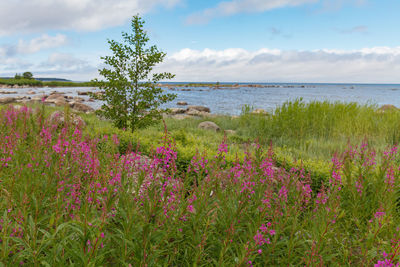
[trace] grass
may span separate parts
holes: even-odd
[[[315,102],[308,104],[297,101],[288,103],[269,115],[257,115],[246,112],[238,118],[223,116],[209,118],[225,129],[234,129],[236,134],[226,136],[221,132],[204,131],[196,127],[204,119],[166,120],[167,133],[162,123],[133,133],[116,129],[107,121],[100,120],[91,114],[81,114],[88,126],[74,125],[69,119],[59,126],[47,118],[55,108],[40,106],[16,109],[11,106],[3,106],[0,111],[0,265],[53,266],[75,265],[80,266],[120,265],[125,266],[289,266],[294,265],[317,266],[390,266],[400,261],[399,205],[400,193],[400,154],[396,146],[397,111],[378,112],[376,107],[341,103]],[[315,173],[322,172],[325,177],[311,176],[307,168]],[[314,144],[306,146],[307,140],[316,140]],[[258,138],[258,143],[251,142],[251,138]],[[337,152],[328,159],[328,152]],[[301,164],[297,165],[296,158],[301,159]]]
[[[23,85],[38,87],[46,87],[44,86],[52,87],[93,87],[97,85],[93,82],[77,82],[55,81],[41,81],[33,79],[13,79],[15,78],[10,79],[6,79],[0,78],[0,84],[12,86],[12,85],[25,86]]]

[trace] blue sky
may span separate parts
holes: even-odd
[[[167,54],[165,61],[157,67],[156,71],[169,71],[176,74],[175,81],[298,82],[349,82],[372,83],[400,83],[400,21],[398,17],[400,1],[396,0],[229,0],[222,1],[210,0],[20,0],[2,0],[0,11],[0,76],[8,76],[30,70],[37,77],[58,77],[76,80],[89,80],[98,76],[97,71],[102,65],[100,57],[110,53],[106,39],[120,40],[122,31],[130,32],[130,17],[138,13],[144,18],[151,43],[156,45]]]

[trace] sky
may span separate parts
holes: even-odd
[[[122,41],[121,32],[131,32],[130,21],[133,15],[139,14],[145,21],[144,27],[150,38],[149,44],[154,44],[167,55],[162,63],[155,67],[156,71],[167,71],[176,75],[173,81],[178,82],[292,82],[351,83],[400,83],[400,20],[398,16],[400,1],[396,0],[182,0],[1,0],[0,13],[0,77],[10,76],[27,71],[32,72],[35,77],[54,77],[83,81],[99,78],[98,69],[105,66],[100,57],[111,54],[107,39]]]

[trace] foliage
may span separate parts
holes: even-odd
[[[120,140],[114,135],[92,137],[85,135],[81,125],[75,126],[67,119],[64,125],[56,125],[45,117],[43,108],[33,111],[27,107],[17,108],[10,106],[0,111],[0,237],[0,263],[7,266],[26,265],[62,266],[66,265],[89,266],[120,265],[129,266],[190,266],[197,265],[240,266],[287,266],[294,265],[317,266],[370,266],[374,264],[396,264],[400,259],[399,212],[397,208],[400,182],[400,153],[395,145],[379,155],[367,143],[347,148],[343,154],[334,156],[331,163],[329,179],[316,189],[312,188],[309,177],[302,168],[294,168],[289,171],[276,167],[273,149],[265,150],[254,144],[243,160],[238,160],[231,165],[226,163],[227,144],[223,141],[212,158],[207,157],[207,151],[197,153],[191,160],[187,172],[179,173],[176,165],[177,153],[171,136],[167,133],[162,136],[158,144],[147,157],[130,148],[123,154],[119,153]],[[188,138],[176,133],[179,140]]]
[[[129,128],[133,131],[138,128],[146,127],[161,118],[161,110],[158,109],[160,105],[172,100],[177,96],[170,94],[164,94],[162,89],[156,86],[158,81],[166,79],[172,79],[174,75],[167,73],[163,73],[151,74],[154,66],[163,61],[166,54],[159,51],[156,46],[147,46],[149,39],[143,28],[144,21],[138,15],[133,17],[131,24],[132,30],[132,34],[122,33],[123,43],[120,43],[113,40],[108,40],[113,56],[106,56],[101,58],[108,67],[99,71],[100,75],[104,77],[106,81],[99,81],[99,87],[105,91],[101,96],[97,95],[92,95],[106,102],[99,112],[107,118],[111,119],[118,128]]]
[[[0,78],[0,84],[2,84],[10,86],[19,85],[17,86],[22,86],[27,85],[25,86],[44,87],[46,86],[51,87],[94,87],[98,85],[94,82],[76,82],[54,81],[41,81],[33,79],[26,79],[21,76],[17,76],[20,78],[6,79]]]
[[[33,74],[30,72],[24,72],[22,76],[24,79],[33,79]]]

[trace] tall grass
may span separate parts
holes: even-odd
[[[328,158],[335,152],[343,152],[348,143],[359,144],[365,139],[377,149],[382,150],[388,145],[393,145],[398,143],[400,139],[400,112],[393,110],[380,111],[376,105],[362,105],[355,103],[332,102],[324,101],[325,102],[314,101],[306,103],[300,99],[287,102],[275,109],[274,113],[266,116],[252,114],[249,112],[243,114],[240,119],[239,133],[245,136],[253,138],[257,138],[261,141],[267,143],[271,141],[278,146],[290,147],[296,149],[300,155],[317,158]]]

